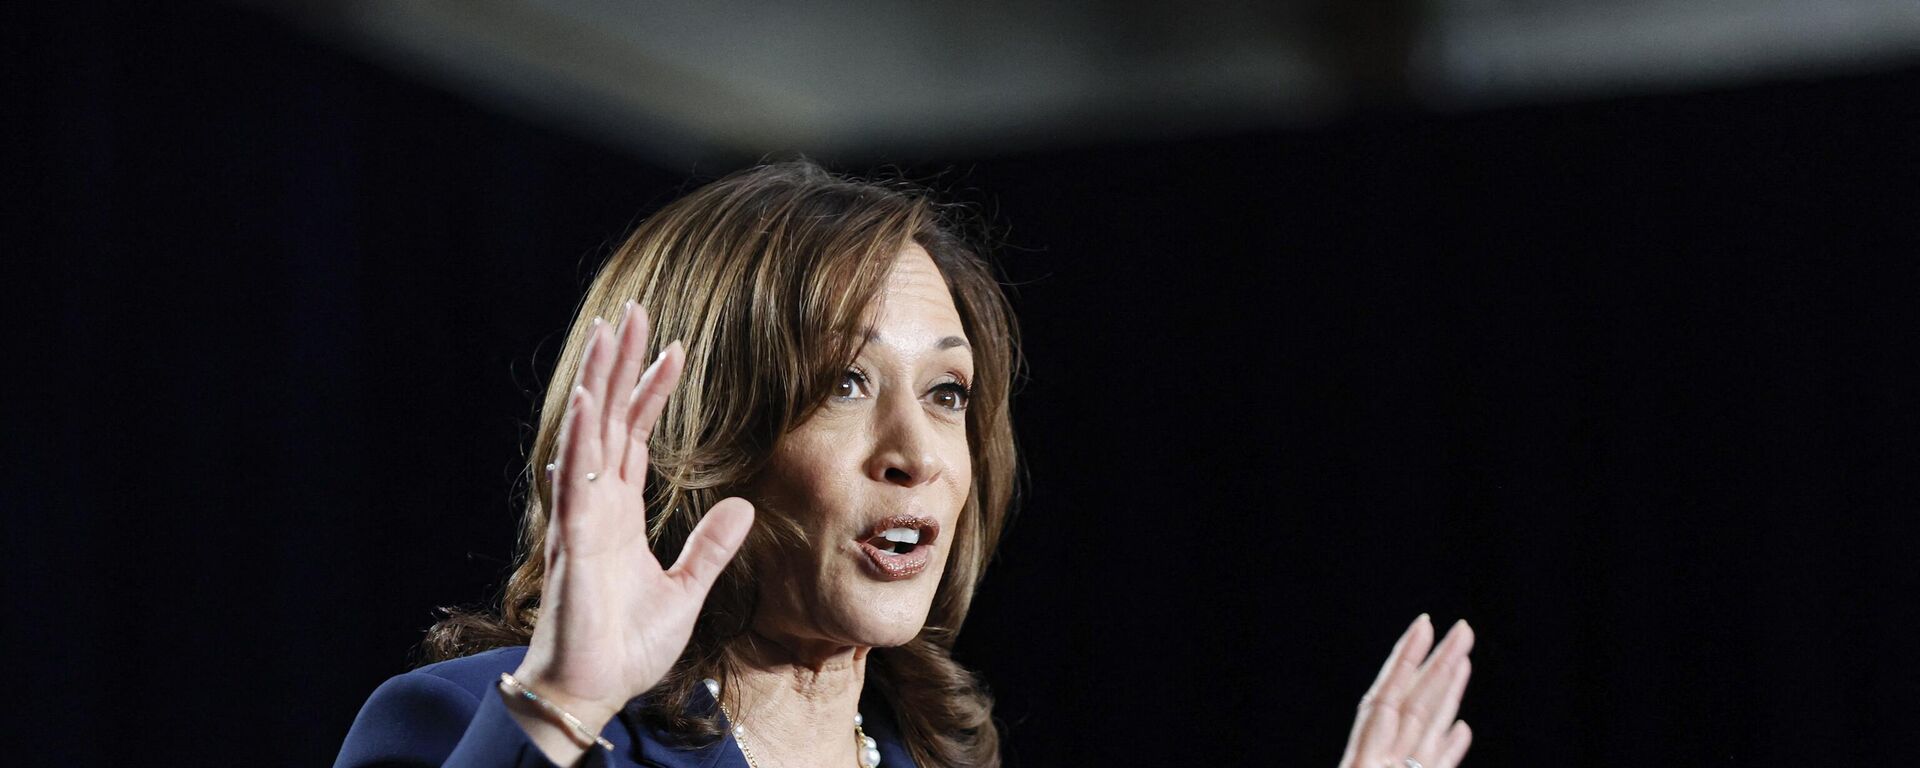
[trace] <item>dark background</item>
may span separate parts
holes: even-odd
[[[1472,621],[1481,635],[1464,716],[1477,730],[1471,765],[1798,765],[1912,759],[1915,710],[1916,321],[1920,321],[1920,69],[1451,115],[1389,110],[1356,114],[1326,128],[987,157],[891,158],[997,223],[1031,368],[1016,408],[1032,483],[960,647],[997,693],[1012,765],[1205,762],[1333,765],[1359,696],[1404,624],[1420,611]],[[577,298],[599,261],[641,214],[734,166],[664,168],[482,108],[323,46],[263,16],[192,4],[160,12],[41,8],[11,31],[6,250],[11,339],[5,516],[9,709],[36,762],[328,764],[366,694],[405,668],[435,605],[483,603],[504,576],[518,514],[513,495],[534,404]]]

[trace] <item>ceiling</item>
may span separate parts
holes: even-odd
[[[1859,71],[1920,63],[1920,2],[1913,0],[1303,0],[1276,2],[883,2],[876,0],[645,2],[618,0],[411,0],[240,0],[267,9],[379,62],[669,165],[797,150],[837,160],[998,153],[1106,140],[1148,139],[1320,123],[1368,106],[1456,110]]]

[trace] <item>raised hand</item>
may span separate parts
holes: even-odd
[[[1466,722],[1454,719],[1471,672],[1470,653],[1475,638],[1472,629],[1463,619],[1455,624],[1436,649],[1433,645],[1434,628],[1424,613],[1405,631],[1362,701],[1340,768],[1410,768],[1409,759],[1423,768],[1455,768],[1470,747],[1472,733]]]
[[[710,587],[744,540],[753,520],[753,507],[738,497],[721,500],[699,523],[672,569],[663,569],[649,547],[643,489],[648,467],[648,439],[681,372],[685,353],[676,341],[642,370],[648,333],[646,314],[628,301],[617,330],[596,318],[562,424],[552,476],[552,507],[546,539],[545,578],[539,616],[526,658],[514,674],[519,681],[597,730],[631,698],[645,692],[661,680],[683,650]],[[566,765],[581,751],[568,734],[523,705],[513,713],[551,760]]]

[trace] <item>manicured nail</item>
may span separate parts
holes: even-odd
[[[596,314],[592,322],[593,325],[596,326],[604,325],[605,323],[604,319]]]

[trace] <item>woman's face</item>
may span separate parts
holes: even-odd
[[[797,521],[809,534],[805,550],[780,552],[773,577],[762,581],[756,628],[761,634],[800,646],[897,646],[912,640],[923,627],[973,482],[965,413],[974,370],[971,349],[947,285],[926,250],[911,243],[899,253],[871,317],[863,347],[827,402],[781,441],[750,499]]]

